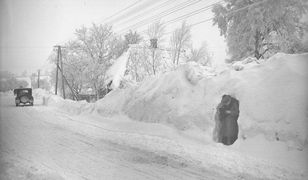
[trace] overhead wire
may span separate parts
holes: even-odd
[[[228,16],[229,15],[237,12],[248,8],[256,5],[261,4],[269,0],[262,0],[264,1],[260,1],[256,3],[251,4],[235,10],[230,12],[226,14]],[[211,21],[215,18],[211,17],[213,18],[208,18],[204,20],[188,25],[191,27],[207,22]],[[171,34],[172,32],[173,31],[166,33],[164,34]]]
[[[148,24],[152,22],[158,21],[164,17],[168,16],[169,15],[177,12],[185,8],[193,5],[202,1],[203,0],[190,0],[182,2],[181,3],[176,5],[176,6],[171,7],[163,11],[162,11],[155,15],[150,17],[148,17],[137,22],[133,24],[121,29],[119,32],[123,32],[130,29],[136,29],[143,26]]]
[[[121,33],[130,29],[135,29],[133,28],[143,26],[145,25],[149,23],[149,22],[156,21],[162,18],[163,17],[167,16],[174,13],[186,8],[200,2],[204,0],[190,0],[179,4],[176,6],[168,9],[156,15],[142,20],[134,24],[120,30],[119,29],[119,33]]]
[[[226,15],[228,16],[229,15],[235,13],[239,11],[241,11],[250,7],[255,6],[259,4],[261,4],[269,0],[264,0],[262,1],[261,1],[248,5],[238,9],[232,11],[227,13]],[[195,23],[190,25],[191,27],[194,26],[198,25],[199,24],[207,22],[214,19],[213,17],[211,18],[209,18]]]
[[[163,23],[163,25],[165,25],[166,26],[179,21],[184,20],[192,16],[194,16],[207,11],[212,9],[210,8],[217,4],[219,4],[223,2],[223,0],[220,1],[218,1],[214,3],[206,5],[199,9],[188,13],[181,16],[175,18]],[[145,30],[140,33],[144,33],[147,31]],[[140,26],[136,28],[142,27],[143,26]]]
[[[224,1],[220,1],[215,3],[214,3],[203,7],[197,10],[193,11],[189,13],[178,17],[174,19],[170,20],[164,23],[167,24],[169,24],[167,23],[171,24],[178,21],[186,19],[189,17],[196,15],[197,15],[206,11],[211,10],[211,8],[215,5],[220,3]]]
[[[214,5],[219,4],[224,1],[221,1],[223,0],[217,2],[210,4],[209,4],[195,11],[190,12],[181,16],[175,18],[163,23],[164,26],[166,26],[179,21],[186,19],[192,16],[197,15],[201,13],[205,12],[211,9]],[[145,30],[140,33],[142,33],[146,32],[146,30]]]
[[[129,9],[133,7],[142,1],[143,0],[139,0],[135,1],[131,4],[127,6],[113,14],[114,15],[109,16],[102,21],[101,23],[103,23],[112,18],[116,16]]]
[[[226,14],[227,15],[228,15],[241,11],[250,7],[255,6],[259,4],[261,4],[269,0],[264,0],[262,1],[261,1],[248,5],[238,9],[232,11]],[[204,20],[188,25],[191,27],[204,23],[208,22],[214,19],[213,16],[212,18],[208,18]],[[165,33],[163,34],[168,34],[172,33],[172,31],[170,32]],[[140,33],[145,33],[146,31],[147,30],[143,31]],[[214,3],[213,5],[212,3],[212,6],[216,4],[218,3]],[[174,22],[167,22],[171,24],[172,23]],[[164,23],[165,25],[167,24],[165,23]],[[220,0],[219,2],[221,2]],[[183,16],[185,16],[184,14]],[[177,19],[176,17],[175,19]]]
[[[135,20],[139,18],[144,16],[145,15],[149,12],[154,12],[159,9],[163,7],[168,5],[170,2],[174,2],[174,0],[168,0],[162,3],[157,6],[153,7],[149,9],[144,9],[143,12],[136,15],[132,17],[128,17],[121,20],[123,21],[124,20],[126,21],[122,22],[121,21],[120,19],[121,24],[120,22],[119,25],[123,24],[127,24],[125,23],[132,21],[130,20]]]

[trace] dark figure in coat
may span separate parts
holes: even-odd
[[[218,107],[219,111],[220,130],[219,135],[218,142],[221,142],[226,145],[230,145],[234,143],[238,137],[238,125],[237,120],[239,116],[239,104],[238,100],[235,99],[228,95],[224,95],[221,102],[220,107]]]

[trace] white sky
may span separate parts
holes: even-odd
[[[129,0],[125,1],[117,0],[0,0],[0,50],[1,70],[7,70],[19,74],[26,70],[30,74],[40,69],[45,69],[50,66],[47,59],[52,50],[54,45],[61,44],[74,36],[74,30],[82,25],[90,26],[92,22],[99,23],[105,22],[104,19],[112,15],[120,10],[137,1],[138,0]],[[169,0],[139,0],[136,5],[124,12],[110,19],[113,20],[114,30],[119,30],[140,21],[144,18],[151,17],[188,0],[174,0],[155,10],[150,9]],[[204,40],[208,43],[209,49],[213,51],[215,64],[221,64],[226,56],[225,50],[226,46],[223,38],[219,36],[218,28],[213,26],[211,21],[192,27],[193,44],[198,47]],[[197,3],[172,14],[163,17],[161,21],[166,22],[180,16],[196,10],[218,1],[216,0],[204,0]],[[211,11],[206,11],[190,18],[186,20],[190,24],[212,17]],[[180,25],[180,20],[178,23],[168,24],[165,32],[169,32]],[[142,31],[149,25],[145,25],[136,30]],[[169,33],[165,38],[168,43],[170,34]],[[122,23],[132,18],[127,24]]]

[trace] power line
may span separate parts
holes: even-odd
[[[264,0],[262,1],[248,5],[244,7],[237,9],[226,14],[227,16],[231,14],[235,13],[248,8],[256,5],[261,4],[269,0]],[[208,22],[214,19],[213,17],[211,18],[210,18],[197,22],[188,26],[192,27],[206,22]],[[173,32],[171,31],[171,32],[166,33],[164,34],[169,34]]]
[[[120,22],[120,26],[121,24],[125,24],[131,20],[133,20],[137,19],[141,17],[149,12],[153,12],[160,8],[165,6],[169,4],[170,2],[174,2],[174,0],[170,0],[166,1],[163,3],[150,9],[145,9],[144,8],[143,13],[138,14],[135,16],[129,18],[128,16],[129,19],[126,18],[127,20],[121,23]]]
[[[185,8],[200,2],[204,0],[190,0],[179,4],[176,6],[168,9],[154,16],[147,18],[136,23],[132,25],[122,29],[118,32],[122,33],[122,32],[133,28],[145,26],[144,25],[149,24],[149,22],[156,21],[164,17],[179,11]]]
[[[161,2],[163,0],[159,0],[153,1],[145,0],[145,2],[136,7],[125,13],[120,15],[113,19],[114,20],[109,21],[110,24],[117,24],[119,22],[123,22],[121,21],[128,19],[126,18],[131,18],[132,16],[144,11],[145,11],[149,12],[148,9],[149,8],[156,5],[156,4],[160,4],[157,2]],[[147,13],[145,12],[142,14]],[[133,19],[136,20],[136,18]],[[156,9],[155,7],[154,10]],[[169,2],[171,2],[170,0]],[[143,15],[142,17],[144,17]]]
[[[215,3],[214,3],[203,7],[197,10],[181,16],[166,22],[163,24],[168,24],[168,23],[170,24],[181,20],[186,19],[189,17],[199,14],[206,11],[211,10],[211,8],[215,5],[220,3],[224,1],[220,1]]]
[[[137,0],[135,1],[131,4],[118,11],[110,16],[109,16],[101,21],[101,25],[102,24],[107,21],[118,15],[127,10],[133,7],[134,6],[135,6],[139,3],[143,1],[144,0]],[[63,44],[64,43],[69,39],[65,40],[64,40],[59,43]],[[123,13],[122,15],[124,15]]]
[[[264,0],[262,1],[248,5],[244,7],[237,9],[226,14],[227,16],[231,14],[235,13],[239,11],[241,11],[248,8],[256,5],[261,4],[269,0]],[[215,18],[209,18],[204,20],[203,20],[196,23],[189,25],[192,26],[190,27],[195,26],[199,24],[207,22],[214,19]]]
[[[184,2],[183,2],[175,6],[163,11],[158,14],[155,15],[151,17],[146,18],[134,24],[120,30],[120,32],[122,32],[130,29],[135,28],[135,29],[141,27],[150,23],[150,22],[157,21],[164,17],[179,11],[187,7],[195,4],[203,0],[189,0]]]
[[[211,9],[211,7],[215,5],[223,2],[222,0],[217,2],[216,2],[205,6],[199,9],[183,15],[175,18],[166,22],[162,23],[166,26],[168,23],[168,25],[174,23],[188,18],[189,17],[200,14],[201,13],[202,13]],[[145,30],[140,33],[144,33],[147,31]],[[146,24],[139,26],[140,27],[144,26]],[[138,28],[137,26],[136,28]]]
[[[143,0],[138,0],[136,1],[122,9],[118,11],[112,15],[104,19],[102,22],[103,23],[112,18],[118,15],[134,6],[142,1]]]
[[[269,0],[262,0],[264,1],[260,1],[246,6],[235,10],[228,13],[226,14],[229,15],[236,12],[243,10],[249,7],[254,6],[258,4],[261,4]]]
[[[187,18],[201,13],[207,11],[211,9],[211,7],[224,1],[220,1],[213,3],[203,7],[195,11],[193,11],[189,13],[183,15],[170,20],[162,24],[166,26],[176,22],[180,21],[184,19],[188,19]],[[145,30],[140,33],[144,33],[147,31]]]

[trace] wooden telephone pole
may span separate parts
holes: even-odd
[[[63,66],[62,55],[61,46],[60,49],[60,53],[59,51],[60,55],[60,60],[62,72],[61,70],[62,87],[62,92],[64,100],[66,98],[65,95],[65,88],[64,84],[65,86],[64,81],[64,76],[63,72],[64,74]]]
[[[55,92],[56,96],[57,94],[58,84],[58,80],[59,62],[61,65],[61,71],[62,87],[62,94],[64,99],[66,98],[65,95],[64,77],[63,70],[63,65],[61,48],[63,48],[59,45],[58,45],[54,47],[58,48],[57,49],[57,62],[56,77]]]
[[[156,71],[155,73],[155,50],[158,48],[157,43],[158,39],[156,38],[152,38],[154,39],[150,39],[150,41],[152,49],[152,65],[153,73],[155,76]]]
[[[65,78],[63,68],[62,54],[61,49],[62,47],[58,45],[57,46],[53,46],[57,48],[57,58],[56,69],[57,67],[56,72],[56,78],[55,93],[57,96],[58,79],[58,71],[60,70],[62,81],[62,86],[63,96],[64,100],[66,98],[65,93],[65,88],[64,84],[66,83],[70,90],[73,96],[73,99],[78,100],[78,97],[70,85],[67,79]],[[61,68],[60,66],[61,64]]]
[[[58,83],[58,75],[59,67],[58,69],[59,65],[60,54],[59,54],[61,46],[55,46],[53,47],[57,47],[57,61],[56,66],[57,64],[56,69],[56,78],[55,91],[55,95],[57,95]]]
[[[38,71],[38,79],[37,80],[38,88],[40,88],[40,68]]]

